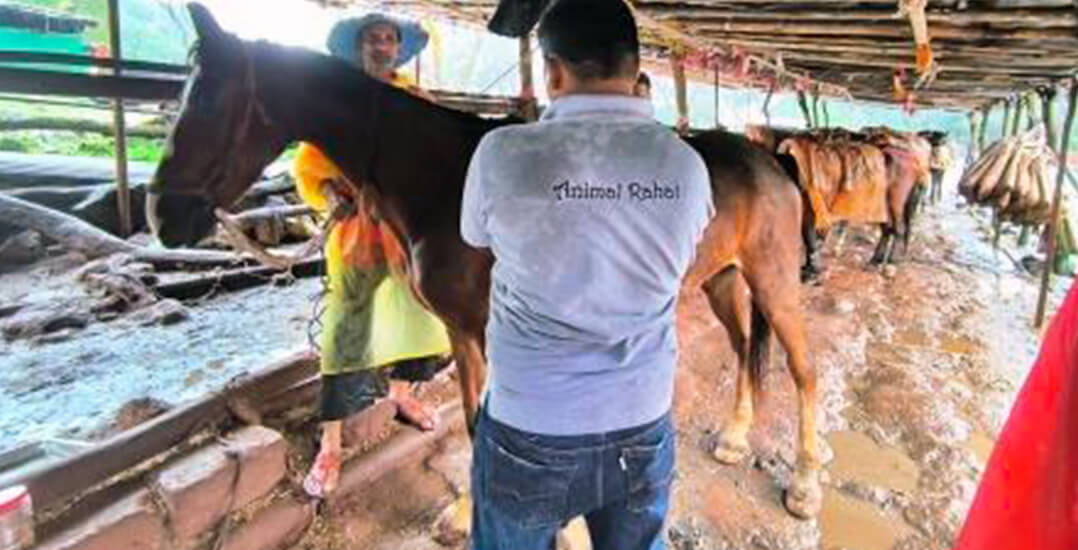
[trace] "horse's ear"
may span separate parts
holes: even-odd
[[[208,9],[200,3],[194,2],[187,5],[195,29],[199,38],[202,43],[211,43],[222,37],[224,33]]]

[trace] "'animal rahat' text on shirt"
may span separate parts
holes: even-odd
[[[680,185],[664,185],[654,182],[649,185],[636,182],[625,184],[620,183],[613,185],[594,185],[587,182],[579,184],[573,184],[566,180],[551,187],[558,201],[569,200],[622,200],[625,191],[629,199],[641,202],[656,200],[677,200],[681,199]]]

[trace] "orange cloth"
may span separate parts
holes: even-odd
[[[813,209],[818,230],[827,230],[836,221],[872,224],[884,223],[888,221],[887,198],[888,185],[885,158],[878,148],[864,144],[846,143],[824,144],[809,136],[798,136],[784,140],[779,149],[779,153],[788,153],[797,161],[800,184],[808,195]]]

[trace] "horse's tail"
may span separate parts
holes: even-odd
[[[913,187],[904,207],[903,218],[905,229],[903,237],[903,248],[904,252],[908,251],[908,247],[912,230],[912,224],[920,208],[923,197],[926,191],[925,185],[917,182]]]
[[[771,327],[767,319],[763,314],[758,305],[754,303],[752,307],[752,312],[748,364],[748,373],[750,382],[755,400],[759,401],[763,387],[763,382],[767,367],[770,361],[771,343]]]

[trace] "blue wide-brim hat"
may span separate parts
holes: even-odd
[[[332,55],[353,64],[358,65],[359,61],[356,56],[356,42],[361,32],[371,25],[381,23],[387,23],[398,28],[400,32],[401,44],[399,55],[394,64],[394,68],[399,68],[409,61],[425,48],[429,39],[428,33],[416,22],[394,18],[380,13],[370,13],[363,16],[344,19],[336,23],[332,29],[327,40],[327,46]]]

